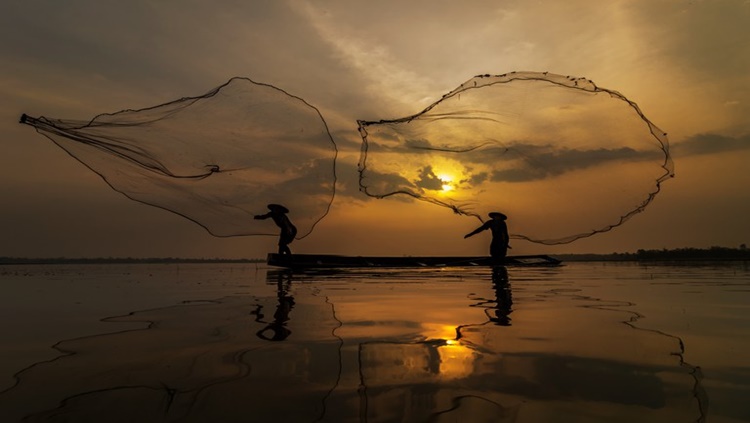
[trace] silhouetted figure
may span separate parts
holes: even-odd
[[[495,317],[490,317],[490,321],[494,322],[496,325],[505,326],[511,326],[511,321],[510,314],[512,311],[512,291],[509,281],[507,269],[503,266],[494,266],[492,269],[492,283],[496,298]]]
[[[491,230],[492,234],[492,240],[490,246],[490,256],[494,259],[500,261],[506,257],[509,242],[509,237],[506,222],[507,217],[503,214],[498,212],[491,212],[489,215],[490,219],[478,228],[463,237],[467,238],[485,230]]]
[[[291,254],[291,251],[288,246],[295,238],[298,229],[292,224],[287,215],[289,211],[286,207],[276,204],[268,204],[267,206],[270,211],[264,215],[255,215],[254,219],[264,220],[262,219],[272,218],[274,222],[281,230],[279,237],[279,254]]]
[[[289,315],[295,304],[294,297],[288,294],[291,283],[290,279],[286,285],[284,282],[284,274],[279,274],[277,282],[277,297],[278,303],[274,315],[274,320],[270,323],[263,321],[262,306],[258,306],[257,310],[251,313],[256,315],[256,322],[267,323],[266,327],[256,332],[256,336],[264,340],[277,342],[286,340],[292,332],[285,325],[290,319]]]

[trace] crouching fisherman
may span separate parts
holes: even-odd
[[[279,246],[278,253],[291,255],[291,251],[288,245],[294,240],[297,233],[297,229],[291,222],[287,215],[290,211],[285,207],[278,204],[268,204],[267,206],[270,211],[263,215],[255,215],[254,219],[259,220],[263,220],[268,218],[272,218],[275,224],[281,229],[279,237]]]

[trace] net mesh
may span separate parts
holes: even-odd
[[[611,230],[645,209],[659,191],[661,183],[674,175],[666,134],[645,117],[637,105],[618,92],[599,87],[589,79],[535,72],[515,72],[510,74],[476,76],[418,113],[400,118],[375,121],[358,121],[363,143],[358,167],[361,191],[372,197],[408,196],[443,207],[457,214],[476,217],[482,222],[490,211],[500,211],[508,215],[512,238],[543,244],[563,244]]]
[[[482,221],[491,210],[508,215],[512,238],[544,244],[563,244],[613,229],[645,209],[660,191],[661,183],[674,175],[667,136],[647,118],[636,104],[618,92],[602,88],[587,79],[539,72],[514,72],[509,74],[476,76],[414,115],[393,119],[358,122],[362,143],[358,167],[360,191],[375,199],[397,196],[421,200]],[[265,213],[267,203],[283,204],[299,230],[297,238],[305,238],[328,212],[335,196],[337,147],[320,112],[306,101],[273,86],[237,77],[201,96],[188,97],[149,108],[100,115],[88,122],[23,116],[22,121],[31,125],[101,177],[114,189],[134,200],[168,210],[196,222],[215,236],[275,235],[275,228],[252,219],[253,215]]]
[[[270,203],[282,204],[290,210],[289,217],[299,229],[298,238],[305,238],[328,212],[335,194],[337,147],[320,112],[302,99],[273,86],[237,77],[203,95],[183,98],[153,107],[98,115],[89,122],[24,116],[21,121],[31,125],[101,177],[114,189],[134,200],[170,211],[194,221],[216,236],[273,235],[278,233],[274,226],[253,219],[253,215],[267,212],[266,205]]]

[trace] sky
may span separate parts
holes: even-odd
[[[357,167],[361,142],[356,121],[390,119],[414,114],[476,75],[528,71],[585,77],[636,102],[647,118],[668,134],[675,173],[645,210],[609,232],[554,247],[514,239],[510,254],[634,252],[638,249],[736,247],[750,242],[750,118],[750,46],[746,29],[750,21],[750,0],[676,1],[412,1],[139,1],[3,2],[0,15],[0,174],[0,257],[164,257],[261,258],[276,249],[275,236],[215,237],[196,223],[159,208],[135,202],[110,188],[101,178],[29,126],[17,124],[20,115],[87,120],[101,113],[149,107],[185,97],[201,95],[237,76],[278,87],[317,107],[337,145],[337,194],[327,215],[309,236],[290,245],[294,252],[360,255],[485,255],[489,242],[488,232],[464,241],[463,237],[480,223],[429,203],[398,198],[370,199],[357,190]],[[512,215],[507,222],[513,233]]]

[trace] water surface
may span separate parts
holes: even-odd
[[[556,268],[435,269],[329,272],[297,274],[250,265],[215,264],[195,265],[14,266],[2,267],[3,344],[5,388],[0,395],[0,414],[12,421],[200,422],[204,421],[375,422],[511,422],[641,422],[750,421],[750,370],[748,348],[750,341],[750,270],[744,265],[700,266],[643,266],[635,264],[573,263]]]

